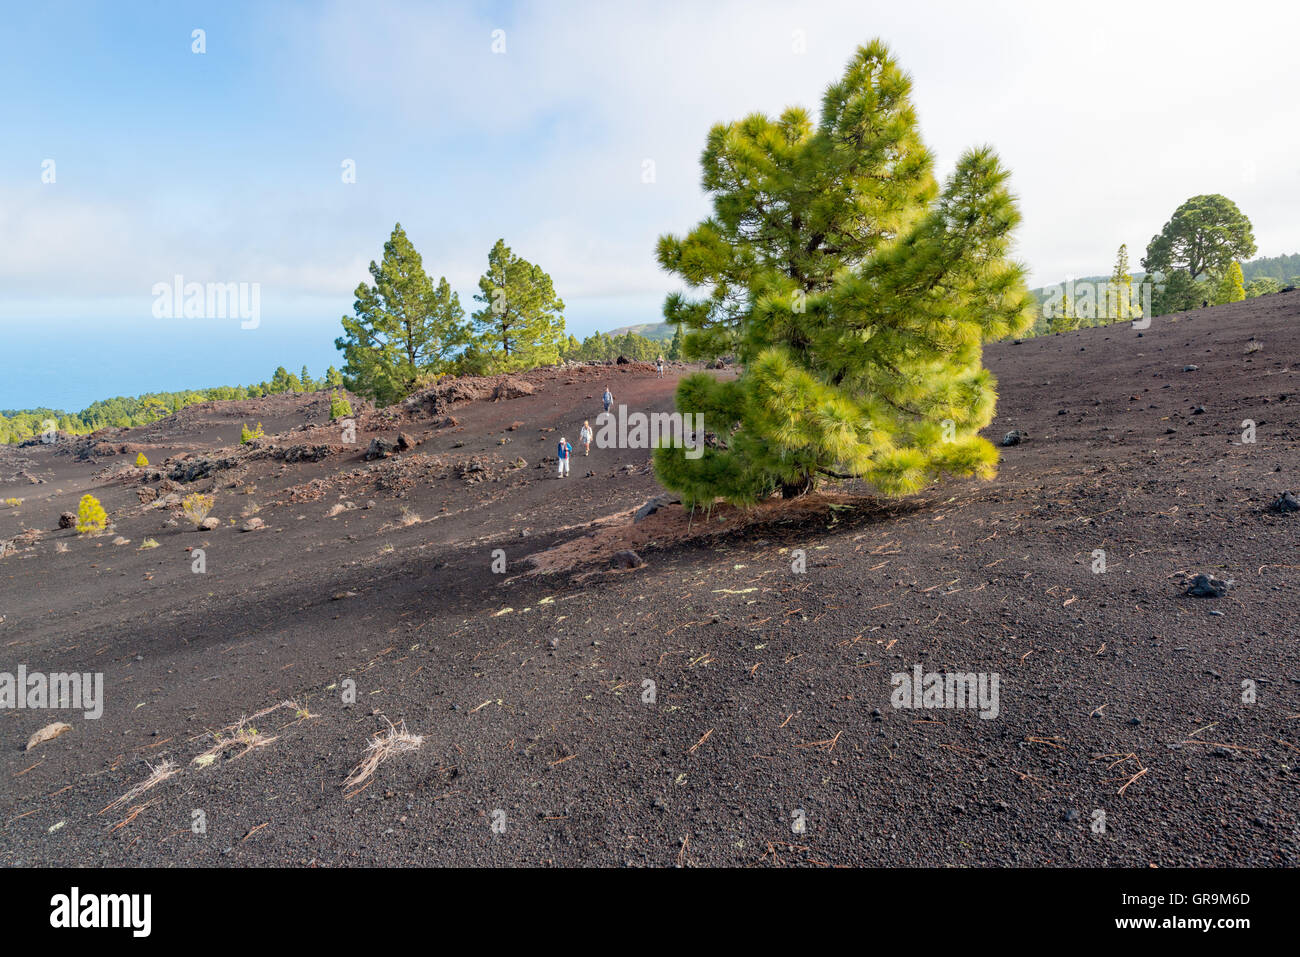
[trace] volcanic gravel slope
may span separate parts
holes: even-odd
[[[1300,292],[1157,319],[1141,336],[1126,325],[989,347],[986,361],[1000,379],[999,414],[988,436],[1023,430],[993,482],[947,480],[906,499],[881,503],[851,484],[794,503],[687,516],[672,505],[632,527],[631,512],[658,491],[644,450],[593,450],[561,481],[544,457],[595,413],[605,383],[632,409],[669,410],[673,385],[642,366],[536,371],[533,394],[398,417],[363,410],[357,445],[342,445],[320,396],[281,397],[273,435],[253,449],[215,448],[252,417],[242,403],[212,404],[189,429],[156,423],[142,439],[174,457],[159,472],[205,458],[228,461],[207,477],[175,484],[129,468],[133,453],[79,460],[67,445],[0,450],[2,493],[25,501],[0,510],[0,539],[16,541],[0,564],[0,671],[102,671],[107,704],[99,721],[68,712],[0,711],[0,859],[4,864],[917,865],[1294,865],[1300,862],[1296,761],[1300,758],[1300,667],[1297,650],[1300,515],[1266,511],[1282,491],[1300,489]],[[923,670],[998,674],[999,714],[891,707],[891,674]],[[389,721],[423,740],[352,789],[342,784]],[[199,533],[142,498],[212,489],[221,528]],[[106,504],[115,529],[96,538],[55,527],[88,488]],[[419,445],[371,464],[361,456],[371,438],[401,430]],[[1235,583],[1224,598],[1184,597],[1185,579],[1201,571]],[[74,730],[24,752],[29,735],[51,720],[68,720]],[[633,543],[645,566],[614,570],[607,555]],[[177,773],[114,805],[168,760]],[[207,573],[193,573],[191,547],[203,547]],[[505,551],[507,574],[492,574],[493,550]],[[239,531],[254,512],[266,528]]]

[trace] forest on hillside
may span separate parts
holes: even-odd
[[[289,392],[310,392],[344,386],[344,376],[332,365],[321,378],[312,378],[305,365],[297,375],[280,366],[268,380],[250,385],[221,386],[168,392],[151,392],[132,397],[120,396],[98,400],[78,413],[44,407],[0,410],[0,443],[14,444],[34,438],[52,427],[69,434],[87,434],[103,427],[136,427],[148,424],[191,405],[207,401],[248,399]],[[617,335],[597,332],[580,341],[570,334],[560,347],[561,361],[614,361],[621,356],[636,361],[652,361],[661,354],[666,358],[678,358],[680,354],[680,337],[672,343],[652,340],[629,330]]]

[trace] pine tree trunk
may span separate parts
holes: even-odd
[[[793,483],[782,483],[781,488],[782,499],[791,499],[796,498],[812,490],[814,483],[811,475],[804,473]]]

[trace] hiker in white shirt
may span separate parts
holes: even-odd
[[[584,455],[589,455],[589,448],[594,434],[588,420],[584,420],[584,423],[581,429],[579,438],[584,450]]]

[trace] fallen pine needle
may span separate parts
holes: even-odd
[[[253,828],[245,834],[243,838],[241,838],[241,843],[247,840],[256,832],[268,826],[271,822],[268,821]]]
[[[688,753],[694,753],[711,735],[715,729],[709,729],[699,740],[696,744],[689,749]]]
[[[1134,774],[1124,785],[1120,787],[1117,793],[1122,796],[1127,788],[1139,778],[1148,772],[1149,768],[1143,766],[1139,771]]]

